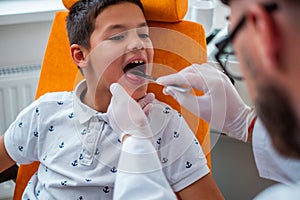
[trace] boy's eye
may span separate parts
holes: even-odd
[[[110,37],[109,40],[121,40],[125,37],[122,35],[117,35]]]
[[[149,38],[149,35],[147,34],[139,34],[139,37],[142,38]]]

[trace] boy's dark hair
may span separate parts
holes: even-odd
[[[69,14],[66,20],[68,36],[70,44],[77,44],[82,46],[88,49],[90,48],[90,37],[95,27],[95,21],[98,15],[108,6],[118,4],[122,2],[129,2],[138,5],[141,9],[143,13],[144,11],[143,5],[139,0],[80,0],[74,4],[69,10]]]

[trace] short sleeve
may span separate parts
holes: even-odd
[[[175,192],[179,191],[195,182],[204,176],[209,173],[209,169],[207,165],[207,161],[205,156],[199,143],[194,134],[182,116],[175,110],[167,106],[162,109],[162,114],[160,109],[154,108],[155,112],[155,118],[157,119],[160,115],[165,115],[165,117],[155,121],[163,123],[162,125],[155,124],[155,126],[164,127],[161,136],[156,136],[156,141],[154,141],[162,164],[163,170],[170,184]]]
[[[20,112],[16,119],[9,127],[5,133],[4,140],[5,147],[8,153],[12,159],[18,163],[23,164],[27,164],[32,162],[38,159],[37,145],[39,133],[38,132],[38,120],[39,110],[37,100]]]
[[[166,157],[170,159],[170,165],[165,168],[165,171],[175,192],[179,191],[186,187],[190,185],[204,176],[209,173],[209,169],[207,165],[207,161],[205,156],[199,143],[183,118],[179,118],[181,119],[178,121],[170,127],[171,133],[170,132],[167,134],[171,134],[173,142],[168,146],[167,151],[163,153],[163,157]],[[177,124],[180,124],[180,126],[176,127]],[[164,162],[164,159],[161,160]]]

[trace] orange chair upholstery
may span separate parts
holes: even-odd
[[[187,10],[187,0],[142,0],[145,10],[145,15],[151,29],[150,34],[155,50],[154,63],[162,68],[154,68],[154,76],[165,74],[178,71],[193,63],[202,63],[207,61],[205,33],[203,27],[199,24],[182,20]],[[36,94],[36,98],[48,92],[73,90],[77,82],[82,79],[79,71],[71,58],[69,50],[69,44],[65,24],[65,19],[68,13],[68,10],[57,12],[53,22],[42,66],[38,88]],[[181,113],[195,133],[202,146],[207,157],[209,167],[211,168],[210,154],[209,125],[192,114],[180,106],[173,98],[163,95],[161,86],[150,84],[148,90],[155,93],[157,99],[166,102]],[[38,168],[39,163],[36,162],[28,165],[21,165],[19,169],[14,196],[14,200],[20,200],[29,179]],[[64,5],[68,8],[77,0],[63,0]]]

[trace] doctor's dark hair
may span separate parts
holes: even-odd
[[[80,0],[74,4],[69,10],[69,14],[66,20],[66,26],[68,34],[70,45],[77,44],[82,46],[87,49],[91,48],[90,47],[90,37],[93,32],[95,28],[95,21],[97,17],[103,10],[109,6],[118,4],[124,2],[129,2],[135,4],[140,7],[144,14],[144,9],[142,3],[138,0]]]

